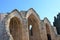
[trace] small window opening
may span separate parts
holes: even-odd
[[[33,36],[32,25],[30,25],[29,28],[30,35]]]

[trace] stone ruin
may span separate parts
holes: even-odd
[[[42,21],[39,17],[39,16],[33,8],[28,9],[30,10],[24,11],[19,11],[16,9],[11,12],[7,14],[0,14],[0,40],[60,40],[60,35],[57,34],[56,29],[54,26],[52,26],[48,19],[45,17]]]

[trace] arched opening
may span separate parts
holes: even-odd
[[[20,20],[16,17],[14,17],[10,19],[10,22],[9,27],[10,33],[12,36],[14,40],[21,40],[21,33],[22,35],[21,30],[21,25]]]
[[[46,25],[47,37],[48,40],[51,40],[51,36],[49,26],[47,23]]]
[[[29,28],[29,35],[33,36],[32,27],[32,25],[30,25]]]
[[[28,19],[28,24],[29,36],[29,40],[40,40],[40,32],[39,27],[39,23],[34,15],[33,14],[29,16]]]

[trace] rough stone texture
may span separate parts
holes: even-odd
[[[55,28],[52,26],[47,18],[44,18],[44,20],[41,20],[38,15],[33,8],[31,8],[27,11],[20,11],[20,13],[17,9],[13,10],[10,14],[3,15],[5,14],[0,14],[0,40],[49,40],[50,37],[50,40],[60,40],[60,34],[59,36],[56,32],[56,28]],[[30,27],[31,24],[32,27]]]

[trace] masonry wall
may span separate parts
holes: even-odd
[[[50,22],[47,20],[47,18],[43,20],[40,20],[39,18],[35,11],[33,11],[33,9],[30,9],[30,11],[27,12],[24,11],[24,12],[19,12],[16,10],[10,13],[12,13],[7,15],[6,17],[5,15],[2,14],[2,18],[0,14],[0,40],[48,40],[48,37],[47,34],[49,34],[51,36],[51,40],[60,40],[60,35],[57,35],[57,33],[55,32],[56,30],[55,28],[53,28],[53,26],[50,24]],[[10,24],[11,19],[14,18],[17,24],[16,25],[15,24],[12,26]],[[30,35],[30,29],[29,29],[29,25],[32,25],[32,34],[34,34],[32,36]],[[15,35],[15,36],[19,38],[20,37],[20,39],[17,39],[17,38],[15,39],[13,36]],[[14,25],[15,31],[12,28]],[[19,33],[16,33],[17,32],[17,29]],[[48,26],[46,27],[46,23]],[[15,17],[18,19],[16,20]],[[17,34],[18,36],[16,36]],[[20,20],[18,21],[18,20]],[[17,27],[17,26],[19,26]],[[11,31],[12,30],[12,32]],[[15,33],[13,34],[13,33]],[[20,22],[20,23],[19,23]],[[11,27],[11,28],[10,27]],[[16,28],[15,28],[16,27]],[[17,28],[18,28],[18,29]],[[10,30],[11,29],[11,30]],[[19,30],[18,29],[19,29]],[[20,35],[20,36],[19,36]]]

